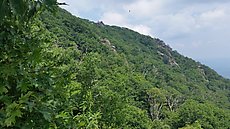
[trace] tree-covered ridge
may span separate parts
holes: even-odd
[[[230,128],[229,99],[230,89],[230,81],[219,76],[216,72],[205,66],[181,55],[169,47],[161,40],[142,35],[129,29],[112,26],[107,26],[100,22],[96,23],[81,19],[73,16],[65,10],[60,9],[54,14],[44,11],[40,17],[34,16],[33,22],[19,28],[11,27],[15,23],[1,22],[1,48],[0,60],[1,64],[0,69],[0,128],[86,128],[90,129],[99,128],[109,129],[107,128],[141,128],[145,129],[157,128],[161,129],[170,128],[188,128],[226,129]],[[12,17],[10,21],[17,21],[18,18]]]

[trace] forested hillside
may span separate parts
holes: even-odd
[[[56,3],[36,2],[22,4],[23,8],[19,8],[13,3],[9,3],[16,6],[10,6],[1,1],[1,10],[5,9],[5,14],[1,15],[0,44],[0,128],[18,128],[23,129],[40,128],[42,129],[55,128],[112,129],[178,129],[230,129],[230,80],[224,78],[219,75],[213,70],[206,66],[189,58],[183,56],[173,50],[161,40],[140,34],[126,28],[105,25],[101,22],[96,23],[73,16],[68,12],[57,7]]]

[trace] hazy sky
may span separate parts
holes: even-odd
[[[211,67],[224,76],[230,78],[230,0],[57,0],[60,2],[65,2],[69,4],[69,6],[62,6],[76,16],[94,21],[102,21],[106,24],[127,27],[144,34],[159,38],[166,42],[168,44],[175,50],[186,56],[190,57]]]

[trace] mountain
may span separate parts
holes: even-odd
[[[103,88],[122,98],[116,103],[126,103],[131,106],[137,110],[145,111],[149,115],[148,119],[152,117],[152,119],[164,119],[164,114],[159,113],[159,118],[155,118],[154,113],[151,117],[151,110],[155,110],[155,105],[151,106],[153,100],[149,100],[150,92],[167,92],[171,95],[166,96],[167,101],[178,101],[174,108],[179,108],[180,103],[186,103],[186,100],[192,99],[199,103],[210,103],[220,108],[230,109],[229,99],[230,89],[230,82],[228,79],[224,79],[213,70],[206,66],[189,58],[185,57],[174,51],[161,40],[153,37],[142,35],[126,28],[105,25],[101,22],[96,23],[78,18],[63,10],[62,10],[54,16],[45,13],[41,20],[44,21],[46,28],[57,36],[61,47],[68,47],[70,41],[79,50],[82,56],[86,56],[95,52],[100,60],[95,64],[99,70],[97,82],[94,86],[97,90]],[[111,114],[106,114],[106,113],[101,115],[104,120],[107,116],[112,119],[118,119]],[[102,104],[104,100],[97,105],[102,107],[96,110],[103,110],[103,106],[108,106]],[[103,95],[105,98],[99,98],[102,99],[108,99],[109,96]],[[114,107],[110,107],[112,111],[117,106],[115,103]],[[121,113],[123,109],[120,109],[119,113]],[[105,121],[110,122],[114,120]]]
[[[230,80],[226,79],[219,75],[212,69],[190,58],[184,56],[173,50],[160,39],[140,34],[127,28],[106,25],[102,22],[95,23],[88,20],[79,18],[62,9],[59,8],[55,14],[45,11],[32,24],[21,31],[13,32],[15,26],[11,27],[13,34],[9,33],[9,38],[0,40],[14,42],[13,47],[4,47],[3,51],[5,56],[1,56],[1,72],[0,80],[3,80],[1,84],[6,87],[1,88],[0,107],[1,127],[6,128],[89,128],[101,128],[107,129],[111,128],[164,129],[175,129],[179,128],[184,129],[195,128],[199,129],[203,128],[208,129],[230,129]],[[9,88],[11,85],[16,87]]]

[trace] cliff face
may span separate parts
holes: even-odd
[[[95,77],[87,82],[81,82],[83,76],[76,76],[76,81],[82,84],[90,85],[93,93],[93,106],[92,111],[101,113],[100,123],[101,128],[106,125],[116,128],[120,127],[141,128],[150,128],[158,125],[162,127],[166,125],[174,128],[183,127],[186,123],[191,124],[198,120],[203,128],[218,128],[218,125],[212,125],[211,119],[218,119],[220,116],[214,116],[206,121],[198,117],[200,111],[205,111],[206,104],[216,109],[229,111],[230,107],[230,81],[220,76],[213,70],[202,64],[184,56],[173,50],[161,40],[140,34],[126,28],[104,25],[104,23],[96,23],[75,17],[61,8],[55,16],[48,13],[44,13],[41,18],[46,29],[57,37],[56,45],[62,48],[67,49],[73,46],[78,53],[76,57],[72,56],[71,58],[75,58],[80,62],[79,65],[84,64],[85,58],[97,58],[92,69],[94,70],[93,75],[87,74],[86,78]],[[190,113],[194,116],[186,121],[181,113]],[[206,114],[201,114],[202,117],[207,117]],[[224,128],[230,126],[225,124]],[[138,113],[138,117],[134,115]],[[194,109],[199,107],[199,110]],[[191,109],[191,112],[186,112]]]

